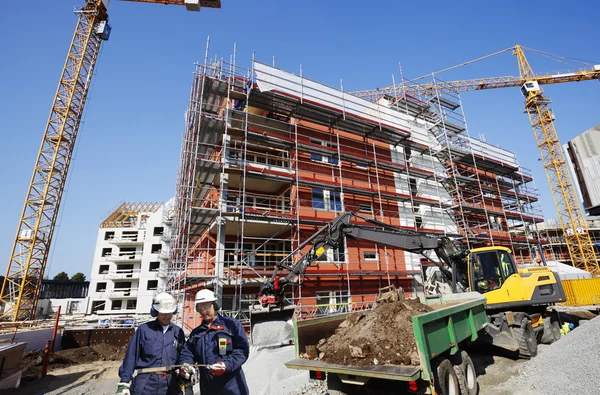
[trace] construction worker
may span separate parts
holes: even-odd
[[[153,298],[150,315],[157,318],[138,327],[129,343],[123,363],[119,370],[120,381],[115,394],[130,395],[152,394],[177,395],[181,393],[179,386],[177,375],[172,372],[138,374],[130,385],[135,369],[159,367],[175,365],[185,342],[185,337],[182,329],[171,322],[173,316],[177,311],[177,304],[174,298],[167,293],[159,293]]]
[[[206,288],[196,293],[195,302],[195,310],[202,316],[202,323],[192,331],[180,355],[179,363],[184,365],[180,370],[180,375],[185,379],[196,373],[193,364],[203,364],[207,367],[199,367],[199,378],[200,392],[204,394],[225,395],[245,395],[249,393],[244,374],[241,368],[248,358],[249,352],[249,345],[245,330],[239,321],[218,314],[219,307],[214,293]]]

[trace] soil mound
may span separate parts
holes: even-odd
[[[48,367],[49,371],[75,365],[88,363],[96,361],[113,361],[122,360],[125,355],[126,347],[120,347],[104,344],[100,344],[89,347],[85,347],[60,350],[50,355]],[[29,381],[34,380],[40,377],[42,369],[43,357],[43,351],[39,350],[35,350],[25,354],[21,362],[21,368],[23,372],[22,381]]]
[[[424,305],[416,300],[402,300],[397,302],[380,304],[374,309],[368,312],[360,312],[349,315],[345,321],[340,324],[333,335],[328,338],[320,340],[317,346],[318,354],[317,358],[329,363],[358,366],[367,366],[388,364],[403,365],[420,365],[413,330],[412,317],[433,310],[428,306]]]

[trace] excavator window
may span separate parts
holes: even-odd
[[[504,279],[506,279],[517,272],[514,264],[513,263],[511,255],[506,251],[498,251],[499,259],[500,259],[501,267]]]
[[[499,289],[506,277],[505,276],[502,267],[502,263],[498,251],[488,251],[474,254],[471,258],[473,265],[472,289],[476,290],[477,292],[484,293],[494,290]]]

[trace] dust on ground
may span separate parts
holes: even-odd
[[[50,355],[48,366],[49,371],[65,368],[70,366],[90,363],[98,361],[122,361],[125,355],[126,347],[119,347],[106,344],[100,344],[89,347],[85,347],[62,350],[57,351]],[[27,385],[27,383],[40,378],[42,369],[43,357],[43,351],[39,350],[35,350],[25,354],[21,362],[21,369],[23,372],[21,381],[22,385]]]
[[[4,395],[84,395],[88,394],[101,395],[114,395],[119,381],[118,371],[121,361],[94,361],[96,362],[72,365],[68,367],[49,370],[48,375],[45,377],[22,385],[17,389],[11,389],[0,391]]]
[[[288,369],[284,363],[295,359],[295,347],[291,345],[287,346],[273,348],[251,349],[249,357],[245,364],[242,367],[250,393],[254,395],[271,395],[286,394],[298,389],[309,382],[309,375],[308,371],[302,370]],[[314,392],[307,392],[311,394]]]
[[[340,324],[333,335],[326,339],[321,339],[317,345],[318,355],[315,357],[328,363],[358,366],[369,366],[381,364],[410,365],[419,365],[419,360],[416,343],[413,332],[412,317],[432,310],[432,308],[422,304],[416,300],[404,300],[396,302],[380,304],[374,309],[368,312],[361,312],[350,314],[345,321]]]
[[[504,383],[519,372],[519,369],[530,361],[526,359],[519,359],[517,355],[489,345],[483,345],[476,343],[467,350],[473,361],[476,372],[481,394],[490,395],[511,395],[513,394],[502,387]],[[541,343],[538,347],[538,352],[543,352],[550,345],[542,345]]]

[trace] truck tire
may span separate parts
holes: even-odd
[[[454,356],[454,365],[453,367],[457,376],[460,389],[462,395],[478,395],[479,389],[475,367],[472,360],[467,352],[462,350]]]
[[[436,367],[433,369],[434,377],[434,381],[436,392],[441,395],[461,395],[461,391],[458,378],[453,365],[449,360],[444,358],[440,360]]]
[[[556,320],[552,320],[548,316],[544,322],[543,333],[541,339],[541,343],[546,344],[551,344],[560,339],[561,338],[560,327],[560,323]]]
[[[537,351],[538,345],[536,336],[530,322],[529,322],[528,318],[523,318],[519,327],[515,327],[511,328],[513,336],[518,342],[519,346],[519,357],[528,359],[537,356]]]
[[[330,395],[350,395],[356,392],[350,385],[344,384],[336,374],[332,373],[327,373],[327,393]]]

